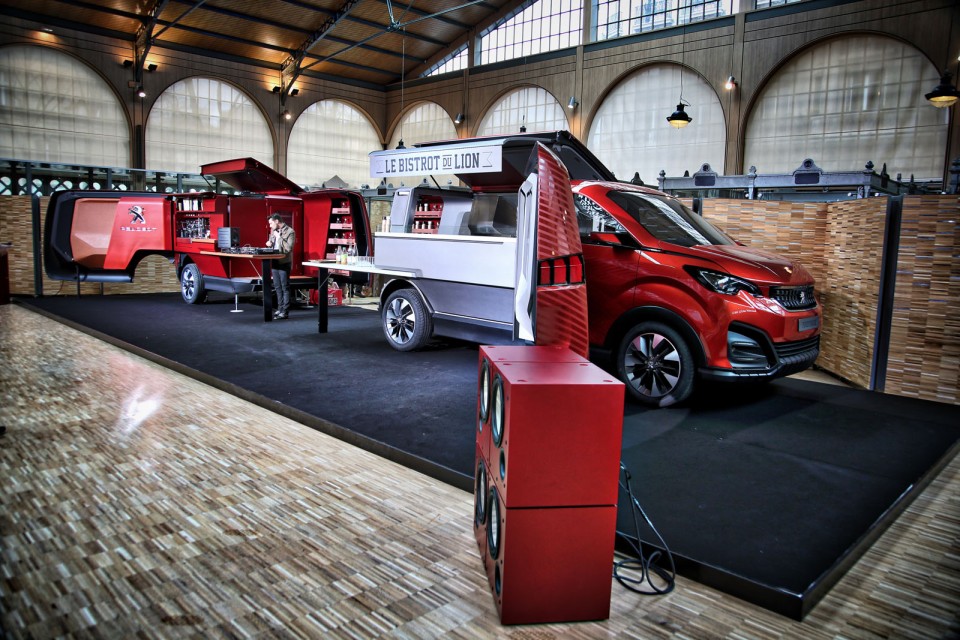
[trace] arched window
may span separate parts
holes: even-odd
[[[455,126],[451,118],[442,107],[435,103],[430,102],[420,104],[404,114],[399,124],[395,128],[388,148],[395,149],[402,137],[405,146],[409,147],[416,143],[432,141],[451,140],[458,138]],[[420,182],[427,176],[406,176],[392,180],[397,183],[401,182],[409,186]],[[442,187],[450,181],[458,183],[454,175],[434,175],[433,177]]]
[[[637,172],[646,184],[654,186],[661,169],[669,176],[680,176],[688,169],[692,174],[704,163],[710,163],[714,169],[720,171],[724,165],[725,129],[722,109],[715,91],[697,74],[677,64],[655,64],[643,68],[628,77],[607,95],[597,112],[587,137],[587,145],[621,180],[630,180]],[[693,121],[681,130],[671,127],[665,119],[675,110],[682,94],[683,101],[690,104],[684,108]]]
[[[562,107],[550,93],[540,87],[524,87],[512,91],[505,95],[486,112],[478,127],[477,136],[517,133],[522,125],[530,132],[561,130],[569,129],[567,118]]]
[[[54,49],[20,45],[0,48],[0,157],[53,162],[63,162],[110,167],[127,167],[131,164],[129,126],[121,105],[108,83],[89,67],[73,58]]]
[[[243,157],[252,157],[271,168],[274,163],[274,145],[271,130],[262,113],[244,92],[230,84],[212,78],[194,77],[177,82],[162,93],[151,110],[146,125],[146,168],[166,171],[198,172],[201,164]]]
[[[923,95],[938,83],[939,73],[915,48],[893,39],[875,35],[849,35],[814,46],[789,61],[761,91],[751,111],[745,130],[744,168],[755,165],[759,173],[789,172],[797,168],[805,158],[811,158],[826,171],[859,170],[870,160],[879,168],[885,162],[890,174],[914,175],[918,179],[937,179],[942,176],[949,110],[934,108],[926,102]]]
[[[292,181],[304,186],[317,186],[333,182],[335,177],[355,189],[370,181],[368,153],[381,149],[379,137],[373,126],[364,114],[348,103],[333,98],[313,103],[299,116],[292,130],[288,144],[287,163],[287,175]]]

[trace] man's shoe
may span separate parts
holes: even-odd
[[[275,319],[279,320],[284,319],[288,319],[288,314],[284,313],[278,313],[275,317]]]

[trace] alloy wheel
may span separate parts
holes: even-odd
[[[643,333],[636,336],[630,343],[624,355],[624,368],[629,384],[642,395],[652,399],[667,396],[676,387],[682,373],[682,362],[676,346],[665,336],[655,333]]]
[[[186,299],[194,299],[196,288],[196,282],[192,269],[187,269],[183,272],[182,281],[182,287],[183,297]]]
[[[407,300],[398,297],[391,301],[386,311],[386,317],[389,334],[392,340],[399,344],[405,344],[413,337],[417,322],[416,315],[412,306]]]

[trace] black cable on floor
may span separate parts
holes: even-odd
[[[636,543],[627,536],[623,536],[634,550],[636,557],[620,561],[614,563],[613,577],[626,589],[642,595],[663,595],[672,591],[675,586],[676,571],[673,556],[662,537],[644,511],[632,491],[630,483],[631,475],[621,460],[620,467],[622,479],[619,486],[626,492],[631,508],[636,534]],[[669,563],[669,571],[656,564],[662,554],[659,550],[653,552],[649,557],[645,557],[640,539],[640,528],[639,517],[642,517],[658,539]],[[653,582],[651,574],[658,576],[665,586],[659,586]],[[639,572],[639,577],[625,575],[624,571]],[[644,583],[649,585],[648,589],[641,588]]]

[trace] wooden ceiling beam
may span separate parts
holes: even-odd
[[[287,60],[281,65],[281,105],[283,104],[288,93],[299,76],[303,62],[309,50],[328,35],[330,31],[352,11],[361,0],[345,0],[341,6],[317,29],[310,34]]]

